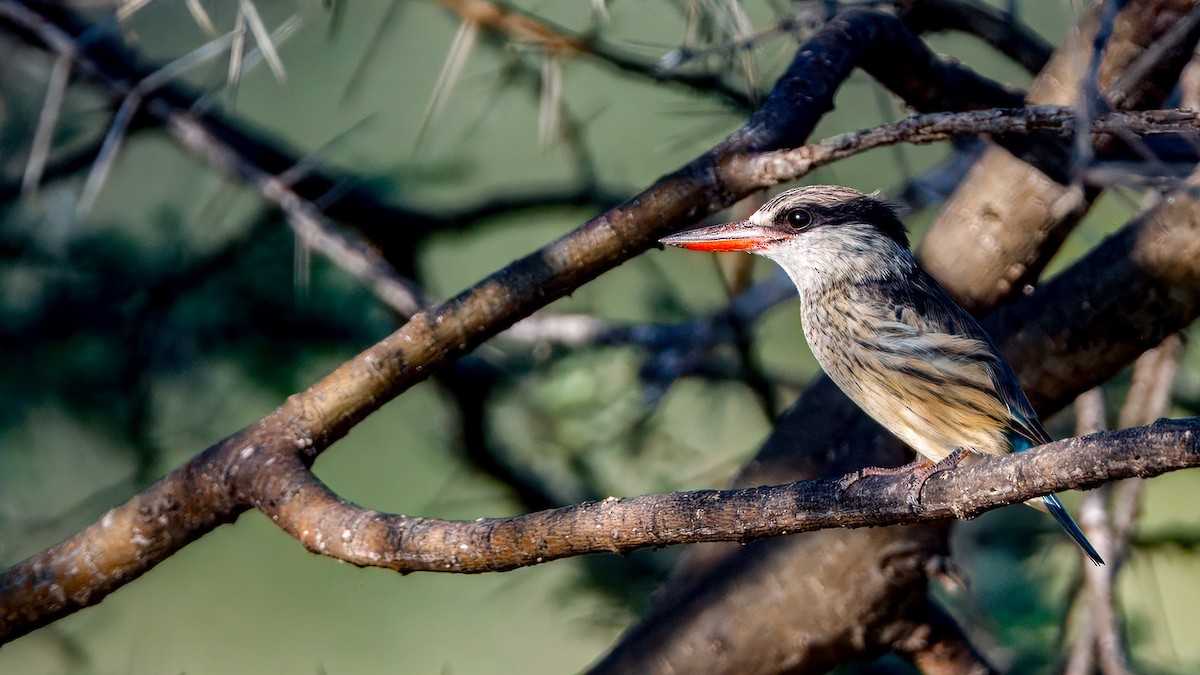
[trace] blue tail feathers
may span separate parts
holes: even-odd
[[[1093,563],[1097,565],[1104,565],[1104,561],[1065,509],[1056,495],[1050,494],[1042,498],[1044,504],[1055,519],[1067,534],[1074,540]]]
[[[1063,529],[1078,545],[1092,562],[1097,565],[1104,565],[1104,561],[1063,506],[1061,502],[1056,495],[1051,494],[1042,497],[1043,504]],[[1019,433],[1011,432],[1009,438],[1013,452],[1020,452],[1035,446],[1034,442]],[[1034,424],[1038,423],[1034,418]],[[1049,442],[1048,436],[1045,442]]]

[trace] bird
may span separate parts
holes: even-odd
[[[694,229],[660,239],[662,244],[702,251],[740,251],[761,255],[780,265],[793,281],[799,294],[803,332],[812,352],[827,375],[863,411],[927,460],[910,502],[919,500],[919,490],[932,474],[953,467],[964,458],[1026,450],[1052,441],[1020,385],[1014,372],[982,327],[917,263],[910,250],[907,233],[893,206],[876,193],[869,195],[847,187],[820,185],[794,188],[780,193],[744,220]],[[1101,557],[1053,493],[1026,503],[1050,513],[1093,563],[1103,565]]]

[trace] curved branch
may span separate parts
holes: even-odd
[[[990,675],[1000,672],[985,659],[972,644],[961,628],[947,612],[931,600],[927,600],[914,618],[921,624],[912,631],[911,635],[894,646],[896,652],[910,661],[925,675]]]
[[[1049,61],[1053,48],[1035,32],[1011,15],[973,0],[909,0],[900,4],[901,17],[917,32],[931,32],[955,30],[974,35],[1032,73],[1038,73]]]
[[[1111,480],[1151,476],[1200,465],[1200,417],[1183,420],[1164,420],[1150,426],[1065,439],[1025,452],[981,460],[970,467],[937,474],[924,487],[920,504],[913,509],[906,501],[911,490],[920,487],[911,475],[873,476],[856,480],[845,492],[839,480],[821,479],[776,486],[723,490],[707,490],[598,501],[507,518],[453,521],[388,514],[361,508],[342,500],[299,462],[269,472],[292,487],[292,496],[285,502],[259,506],[263,512],[312,551],[362,566],[378,566],[402,572],[431,571],[466,573],[504,571],[587,553],[626,553],[640,548],[715,541],[742,541],[837,527],[850,528],[917,523],[952,518],[973,518],[989,510],[1065,489],[1090,488]]]

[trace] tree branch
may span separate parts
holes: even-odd
[[[1078,152],[1085,147],[1090,159],[1129,156],[1130,146],[1122,142],[1097,143],[1093,149],[1087,137],[1077,136],[1077,143],[1013,141],[989,149],[973,166],[925,235],[942,243],[938,246],[923,246],[919,258],[923,268],[945,284],[954,298],[968,310],[981,312],[1028,285],[1032,285],[1098,193],[1098,188],[1080,189],[1077,171],[1090,168]],[[1116,107],[1121,110],[1163,107],[1162,92],[1173,89],[1199,35],[1195,29],[1182,34],[1173,30],[1193,10],[1191,0],[1150,0],[1121,8],[1117,15],[1106,14],[1107,39],[1097,44],[1099,7],[1086,13],[1029,89],[1028,103],[1078,106],[1093,113]],[[1122,73],[1137,66],[1144,76],[1132,81],[1121,77]],[[1141,58],[1151,51],[1161,57],[1151,65]],[[1169,42],[1172,47],[1164,53],[1154,45]]]
[[[1053,48],[1035,32],[1011,15],[973,0],[907,0],[898,3],[901,17],[917,32],[933,32],[949,30],[957,30],[976,36],[1032,73],[1039,72],[1050,58]]]
[[[710,541],[741,541],[834,527],[862,527],[925,522],[953,517],[970,519],[992,509],[1061,490],[1094,487],[1107,481],[1132,477],[1150,477],[1174,470],[1200,466],[1200,417],[1183,420],[1164,420],[1150,426],[1065,439],[1026,452],[985,459],[970,467],[938,474],[923,487],[921,504],[912,509],[906,502],[909,491],[917,486],[911,475],[864,477],[842,493],[838,480],[813,480],[778,486],[717,491],[710,490],[605,500],[507,518],[452,521],[387,514],[358,507],[342,500],[297,460],[288,470],[276,470],[272,479],[288,483],[290,499],[258,506],[267,516],[313,551],[362,566],[377,566],[403,572],[430,571],[472,573],[508,570],[581,554],[601,552],[625,553],[641,548]]]
[[[726,104],[743,111],[754,110],[752,96],[730,85],[715,75],[697,75],[665,70],[640,60],[593,36],[576,35],[562,27],[503,3],[484,0],[438,0],[441,4],[457,14],[463,21],[472,23],[514,43],[534,45],[548,55],[572,57],[582,54],[589,55],[596,62],[645,79],[684,87],[699,92],[711,92],[723,99]]]
[[[1027,106],[1022,108],[914,115],[908,118],[863,130],[839,135],[799,148],[762,154],[747,159],[741,169],[744,175],[766,186],[797,179],[818,168],[866,151],[899,143],[927,144],[975,134],[997,137],[1067,138],[1076,133],[1077,110],[1064,106]],[[1098,141],[1106,137],[1126,134],[1138,136],[1200,131],[1200,112],[1174,110],[1152,110],[1126,113],[1110,113],[1089,121],[1089,132]]]
[[[1075,612],[1079,628],[1064,671],[1070,675],[1085,675],[1098,669],[1105,675],[1121,675],[1131,672],[1128,650],[1116,600],[1117,577],[1129,553],[1130,542],[1145,486],[1145,481],[1133,480],[1106,485],[1085,497],[1080,510],[1080,525],[1109,563],[1105,567],[1084,566],[1084,583]],[[1135,364],[1132,384],[1120,413],[1119,425],[1124,428],[1143,423],[1166,412],[1176,368],[1185,344],[1179,334],[1173,334],[1156,347],[1142,354]],[[1095,430],[1103,429],[1103,395],[1098,387],[1090,398],[1098,400],[1099,414],[1092,410],[1083,423]]]
[[[975,648],[952,617],[931,601],[927,601],[925,607],[917,615],[921,624],[913,630],[908,637],[897,642],[894,647],[895,651],[908,659],[925,675],[989,675],[1000,672],[989,663]]]

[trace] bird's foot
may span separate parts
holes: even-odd
[[[917,473],[934,464],[928,461],[920,460],[897,467],[884,467],[872,466],[864,467],[841,477],[838,481],[838,498],[843,495],[851,485],[866,477],[875,476],[888,476]]]
[[[926,482],[934,475],[955,468],[962,460],[966,453],[962,448],[958,448],[946,457],[936,462],[919,461],[896,467],[866,467],[845,475],[838,480],[838,498],[842,496],[850,486],[863,478],[871,476],[888,476],[906,474],[913,476],[914,481],[906,497],[906,503],[911,510],[919,508],[921,492]]]
[[[906,501],[909,507],[914,510],[919,506],[921,493],[925,484],[934,476],[940,473],[956,468],[965,456],[967,452],[962,448],[956,448],[953,452],[936,462],[926,462],[913,472],[915,481],[907,496]]]

